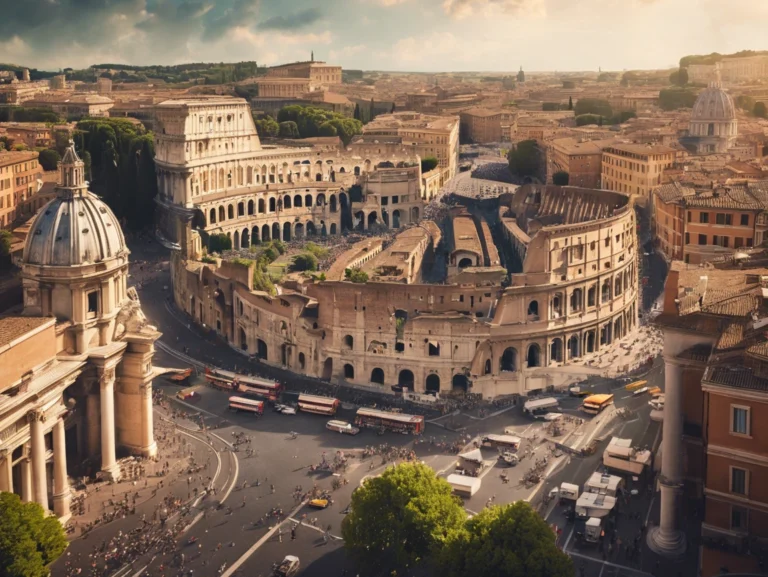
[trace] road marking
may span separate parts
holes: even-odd
[[[290,517],[287,519],[297,524],[314,530],[321,533],[327,533],[323,529],[307,523],[303,521],[298,520],[293,517]],[[332,539],[343,541],[342,537],[338,536],[328,533]]]
[[[649,506],[645,519],[645,526],[647,527],[652,508],[655,500],[655,494],[654,494],[649,505]]]
[[[574,533],[575,529],[575,527],[572,527],[570,532],[563,547],[563,550],[567,552],[567,548],[570,541]]]
[[[234,445],[230,443],[225,440],[220,436],[218,434],[210,432],[212,433],[210,434],[218,439],[228,447],[231,449],[234,449]]]
[[[200,408],[180,400],[175,397],[171,399],[175,402],[185,406],[199,413],[204,413],[210,416],[214,417],[218,419],[223,419],[223,417]],[[222,439],[225,444],[229,444],[227,442]]]
[[[602,577],[604,570],[606,566],[604,562],[601,567],[601,569],[598,577]]]
[[[272,528],[237,560],[222,574],[222,577],[231,577],[263,544],[269,540],[286,521],[277,524]],[[302,501],[289,515],[289,518],[294,516],[300,509],[306,505],[306,501]]]
[[[571,551],[565,551],[568,555],[596,563],[615,568],[621,571],[626,571],[632,574],[653,577],[652,574],[640,570],[606,561],[602,561],[593,557]]]
[[[223,497],[220,501],[222,504],[228,498],[232,491],[237,481],[239,473],[239,461],[235,453],[229,452],[234,459],[235,470],[234,471],[234,475],[232,475],[232,483],[227,491]]]

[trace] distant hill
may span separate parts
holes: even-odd
[[[680,59],[680,67],[687,67],[688,65],[695,64],[712,65],[725,59],[738,58],[743,57],[763,55],[768,55],[768,51],[762,51],[745,50],[730,54],[712,53],[708,55],[693,55],[685,56]]]
[[[43,71],[33,68],[29,68],[31,80],[40,80],[50,78],[60,73],[58,72],[53,72]],[[12,71],[16,72],[18,77],[21,79],[23,70],[28,67],[7,63],[0,63],[0,71]]]
[[[266,67],[259,67],[255,61],[244,61],[236,63],[191,63],[168,66],[159,65],[137,66],[109,63],[92,65],[89,69],[82,71],[72,71],[73,79],[83,79],[76,76],[103,77],[111,78],[114,82],[135,82],[162,81],[169,84],[182,83],[193,81],[208,84],[220,84],[238,81],[253,77],[266,72]]]

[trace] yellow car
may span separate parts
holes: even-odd
[[[314,508],[323,509],[327,508],[329,505],[329,501],[326,499],[312,499],[314,500],[309,501],[309,506]]]

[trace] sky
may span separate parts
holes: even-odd
[[[566,71],[648,69],[673,67],[682,55],[768,49],[768,0],[121,0],[0,0],[0,61],[49,70],[67,67],[81,68],[104,62],[140,65],[256,60],[260,64],[268,65],[309,59],[312,50],[316,58],[351,69],[408,71],[515,71],[521,66],[528,71]]]

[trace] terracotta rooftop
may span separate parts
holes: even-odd
[[[0,167],[13,165],[19,163],[37,159],[39,155],[39,152],[29,151],[10,151],[8,152],[0,152]]]
[[[714,365],[707,368],[702,379],[703,384],[711,383],[717,385],[721,385],[743,389],[762,391],[768,391],[768,379],[755,375],[752,369],[744,366],[724,365]]]
[[[482,258],[484,253],[482,247],[478,234],[476,225],[472,216],[468,214],[462,214],[455,216],[452,223],[453,229],[454,251],[466,251],[474,253],[478,255]]]
[[[0,317],[0,347],[5,347],[26,334],[48,323],[53,323],[56,321],[51,317],[6,316],[8,317]]]
[[[621,152],[625,152],[638,155],[648,155],[667,154],[674,153],[675,149],[667,146],[659,145],[629,144],[613,144],[607,152],[612,152],[616,151]]]

